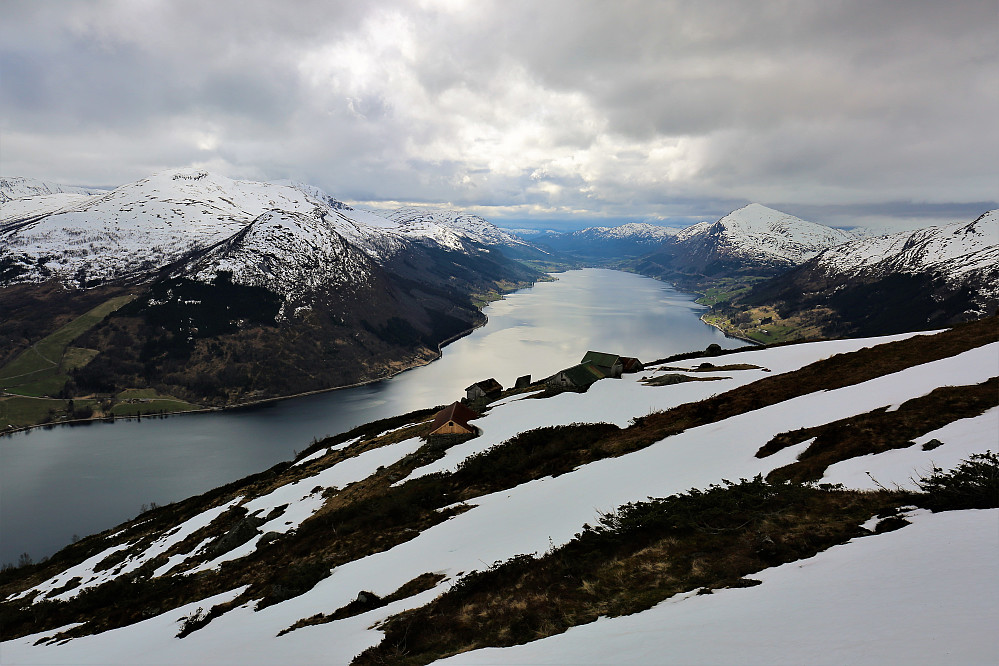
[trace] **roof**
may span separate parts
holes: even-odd
[[[630,357],[620,357],[624,371],[639,371],[645,367],[638,358]]]
[[[498,381],[493,378],[489,378],[475,383],[464,389],[467,391],[477,386],[485,392],[488,393],[494,391],[502,391],[502,385],[500,385]]]
[[[617,355],[594,351],[591,350],[586,353],[580,363],[592,363],[593,365],[605,367],[611,367],[620,362],[620,357]]]
[[[471,429],[468,425],[468,421],[473,419],[480,418],[481,415],[459,402],[455,402],[441,410],[435,415],[431,430],[436,430],[447,422],[451,421]]]
[[[560,371],[576,386],[588,386],[596,381],[605,377],[604,373],[599,370],[596,366],[590,363],[582,363]]]

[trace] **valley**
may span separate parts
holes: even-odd
[[[871,572],[891,561],[913,571],[954,557],[939,541],[978,557],[951,585],[905,608],[912,627],[932,627],[936,614],[912,609],[977,605],[986,610],[963,621],[978,634],[993,620],[992,587],[970,585],[993,565],[995,544],[952,528],[995,518],[999,463],[991,451],[997,418],[996,217],[867,240],[752,203],[720,219],[677,230],[634,225],[549,238],[563,250],[517,238],[478,218],[453,211],[405,208],[383,215],[354,209],[311,187],[230,181],[198,170],[180,170],[104,193],[57,191],[6,202],[0,226],[11,248],[2,256],[4,300],[11,304],[0,379],[5,426],[47,423],[50,430],[8,434],[3,449],[4,534],[26,544],[37,520],[49,527],[37,564],[25,550],[0,571],[4,650],[19,663],[78,663],[86,653],[125,663],[149,663],[148,648],[179,662],[199,659],[212,644],[237,645],[227,659],[268,664],[290,648],[305,663],[333,661],[352,664],[498,663],[558,660],[607,626],[638,626],[676,606],[732,612],[736,592],[770,603],[788,570],[863,556]],[[837,621],[861,603],[867,569],[855,567],[824,612]],[[465,434],[431,434],[468,387]],[[881,590],[891,601],[867,609],[870,622],[896,612],[912,589],[893,582]],[[827,654],[841,636],[812,629],[802,660]],[[943,657],[934,644],[888,640],[897,655]],[[973,663],[992,649],[977,639],[962,653]],[[52,424],[76,419],[105,420],[80,430]],[[604,636],[594,652],[606,661],[616,641]],[[699,307],[669,284],[701,294]],[[150,415],[202,411],[161,422]],[[87,491],[75,482],[86,475],[97,483]],[[885,640],[857,625],[865,641]],[[575,269],[546,276],[538,268]]]

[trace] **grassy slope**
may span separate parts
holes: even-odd
[[[49,421],[59,417],[72,418],[73,414],[67,412],[70,405],[68,400],[52,398],[59,394],[69,379],[68,372],[86,365],[98,354],[96,350],[69,346],[72,342],[132,299],[132,295],[122,295],[110,299],[68,322],[24,351],[0,369],[0,390],[17,396],[0,398],[0,428],[21,427]],[[96,400],[76,400],[73,405],[78,409],[85,405],[92,408],[98,405]]]

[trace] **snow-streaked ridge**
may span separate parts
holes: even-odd
[[[858,240],[824,251],[815,258],[815,265],[826,274],[836,274],[848,277],[899,274],[933,273],[954,284],[967,281],[971,277],[977,277],[978,287],[988,296],[999,297],[999,210],[991,210],[970,223],[962,222]]]

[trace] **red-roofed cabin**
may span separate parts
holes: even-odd
[[[474,434],[478,431],[471,425],[467,422],[482,416],[458,401],[441,410],[435,415],[430,435],[463,434]]]

